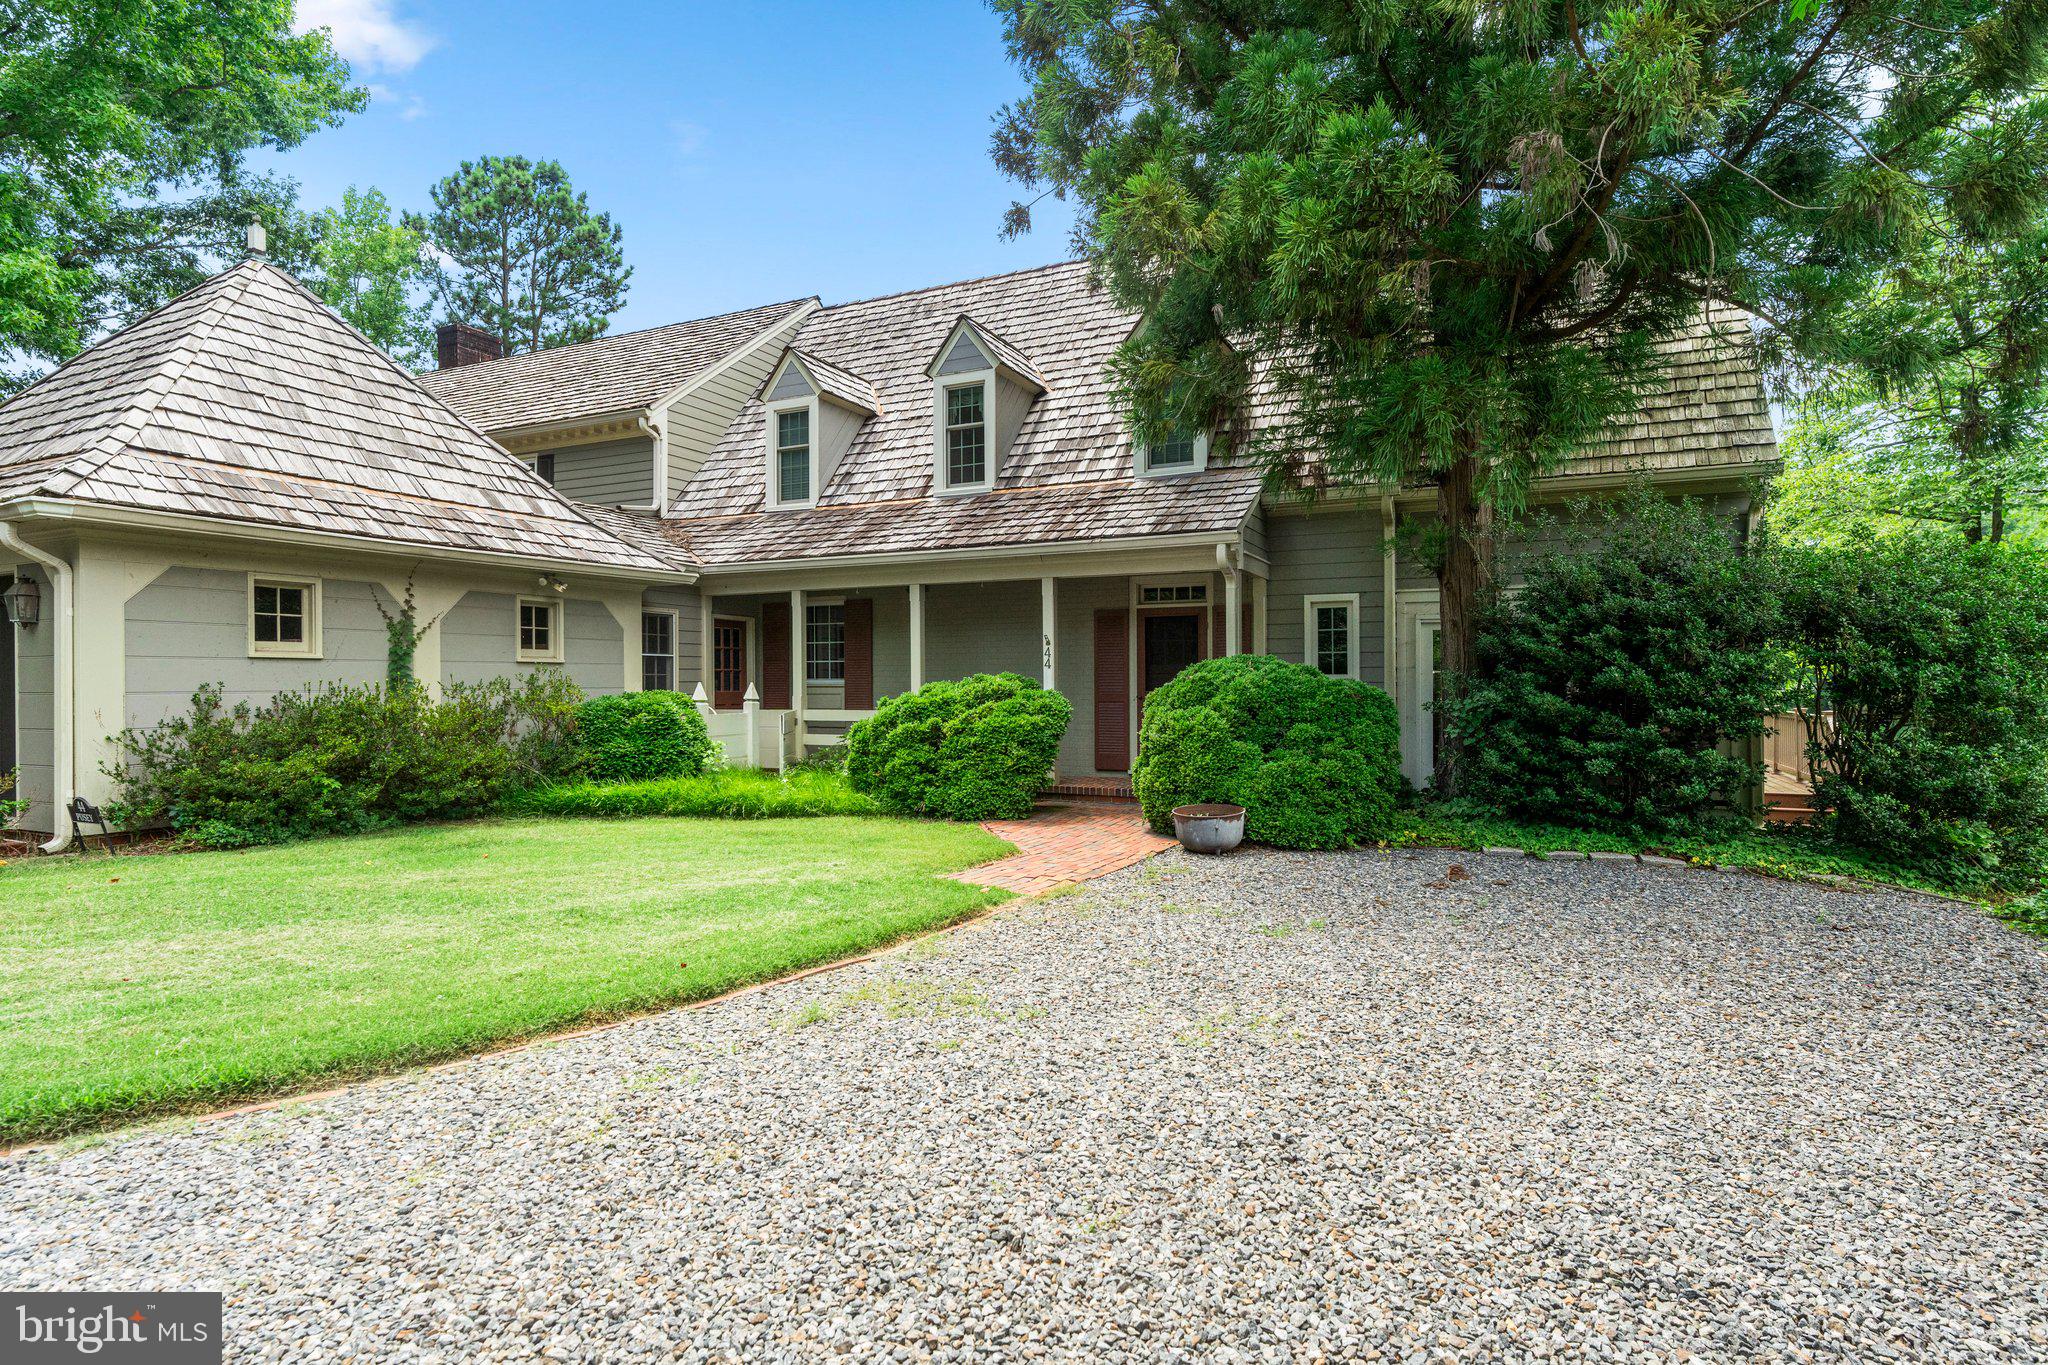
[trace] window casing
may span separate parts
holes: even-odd
[[[944,463],[946,488],[985,487],[989,484],[988,382],[983,381],[946,386],[944,393],[945,417]]]
[[[248,619],[248,653],[255,657],[320,658],[322,653],[320,622],[321,588],[319,579],[303,579],[251,574],[249,580]]]
[[[652,691],[671,691],[676,689],[676,645],[677,615],[674,611],[659,610],[642,612],[642,689]]]
[[[779,504],[806,504],[812,501],[812,414],[809,405],[774,411],[772,415],[774,427],[774,500]]]
[[[516,604],[515,639],[515,660],[524,663],[560,663],[563,659],[563,603],[557,599],[521,597]]]
[[[846,644],[844,607],[840,604],[806,604],[805,639],[806,678],[809,683],[842,684],[845,679]]]
[[[1308,597],[1304,599],[1303,621],[1305,662],[1327,676],[1356,679],[1360,677],[1359,646],[1359,597],[1355,594]]]
[[[1139,453],[1139,474],[1146,476],[1167,476],[1199,472],[1206,468],[1209,441],[1205,433],[1184,433],[1164,442],[1141,446]]]

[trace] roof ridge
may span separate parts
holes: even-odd
[[[653,332],[692,326],[777,308],[793,310],[801,305],[818,299],[816,293],[798,298],[752,306],[615,333],[611,333],[581,341],[523,352],[456,367],[467,372],[474,372],[485,367],[542,356],[558,356],[584,348],[646,335]],[[428,373],[444,373],[448,371],[437,370]]]
[[[65,496],[57,483],[65,479],[72,488],[113,459],[138,436],[171,392],[175,391],[228,310],[228,305],[246,293],[256,273],[252,270],[222,289],[205,306],[207,311],[138,388],[146,394],[150,380],[162,379],[162,388],[146,401],[131,402],[88,451],[75,457],[44,486],[51,496]],[[225,279],[240,269],[239,265],[214,278]],[[240,264],[255,265],[254,260]]]
[[[909,297],[914,295],[984,283],[991,281],[1086,264],[1088,259],[1083,257],[1001,272],[860,298],[824,305],[823,310],[828,312],[836,309]]]

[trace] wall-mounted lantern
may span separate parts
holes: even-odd
[[[0,603],[4,603],[7,621],[17,625],[32,626],[38,624],[40,613],[40,587],[33,579],[17,578],[13,584],[0,594]]]

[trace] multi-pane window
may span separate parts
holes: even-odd
[[[1315,667],[1325,675],[1346,678],[1355,676],[1355,649],[1354,604],[1345,600],[1310,602],[1309,611],[1310,646]]]
[[[256,579],[251,586],[251,649],[254,654],[309,654],[314,652],[314,631],[315,595],[311,584]]]
[[[674,690],[676,665],[675,635],[676,617],[672,611],[651,611],[642,614],[642,632],[643,690]]]
[[[775,414],[776,430],[776,479],[777,501],[785,503],[806,501],[811,497],[810,460],[810,415],[808,410],[800,408]]]
[[[1194,467],[1197,455],[1195,436],[1191,433],[1176,433],[1173,437],[1163,442],[1151,445],[1147,451],[1147,466],[1149,470],[1162,471]]]
[[[817,683],[839,683],[844,681],[846,652],[844,607],[839,604],[809,605],[806,610],[806,658],[807,680]]]
[[[946,437],[947,483],[949,487],[978,485],[987,482],[988,469],[985,385],[979,383],[949,388],[946,392]]]
[[[560,660],[559,603],[535,599],[521,599],[518,605],[517,657],[520,662],[551,662]]]
[[[1206,601],[1206,586],[1201,584],[1176,584],[1172,585],[1146,586],[1141,589],[1141,605],[1151,605],[1181,603],[1201,603]]]

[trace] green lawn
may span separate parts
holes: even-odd
[[[1001,856],[1009,847],[976,827],[866,818],[733,821],[666,819],[505,821],[430,827],[253,851],[22,862],[0,869],[0,1143],[59,1133],[142,1115],[292,1090],[717,993],[943,925],[1005,896],[935,876]]]

